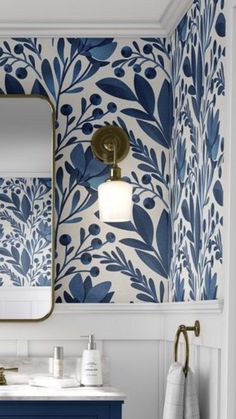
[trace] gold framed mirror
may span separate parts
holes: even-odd
[[[0,321],[33,321],[45,319],[52,313],[54,302],[54,201],[55,179],[54,155],[55,135],[55,114],[53,105],[47,98],[35,95],[0,95]]]

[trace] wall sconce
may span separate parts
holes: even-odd
[[[122,222],[131,220],[132,212],[132,186],[121,178],[121,170],[117,163],[123,160],[127,155],[129,151],[129,139],[125,131],[119,127],[114,125],[108,125],[98,129],[93,135],[91,145],[94,156],[99,160],[107,164],[111,164],[111,170],[109,179],[105,182],[99,185],[98,190],[99,215],[101,220],[105,222]]]

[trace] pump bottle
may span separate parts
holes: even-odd
[[[94,339],[94,335],[90,334],[92,335],[84,336],[82,337],[88,337],[88,349],[84,350],[82,355],[81,370],[81,386],[103,386],[102,373],[101,361],[100,352],[96,348],[95,340]]]

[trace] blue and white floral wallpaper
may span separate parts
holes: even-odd
[[[174,123],[170,155],[171,168],[170,173],[170,208],[172,232],[172,253],[170,273],[171,299],[175,301],[207,299],[215,299],[222,295],[223,271],[222,267],[223,257],[222,241],[223,219],[223,171],[225,84],[225,33],[224,0],[195,0],[190,11],[182,20],[171,39],[172,57],[172,80],[174,96]]]
[[[18,286],[50,286],[51,282],[51,218],[52,211],[51,200],[51,179],[43,178],[0,178],[0,239],[1,243],[0,250],[0,285],[5,287]]]
[[[55,105],[57,122],[56,127],[56,223],[55,227],[56,245],[56,302],[160,302],[168,299],[169,243],[168,231],[169,227],[169,151],[171,128],[171,109],[170,44],[164,39],[125,39],[99,38],[37,39],[20,38],[0,41],[0,83],[1,93],[35,93],[48,96]],[[131,150],[127,159],[122,163],[123,173],[134,187],[134,199],[133,222],[118,225],[108,225],[100,223],[97,212],[97,185],[108,177],[108,168],[93,157],[90,146],[91,136],[95,129],[104,124],[116,124],[126,129],[130,137]]]
[[[223,43],[225,26],[222,1],[194,1],[193,7],[170,39],[151,38],[147,39],[77,38],[57,39],[17,38],[0,41],[0,93],[35,93],[48,96],[56,107],[56,226],[56,302],[88,303],[163,302],[170,298],[176,301],[203,298],[216,298],[221,278],[222,249],[221,234],[223,196],[222,173],[223,149],[223,129],[221,119],[224,89],[224,74],[223,59],[225,52]],[[97,185],[108,177],[108,168],[93,158],[90,145],[92,133],[103,124],[116,124],[128,131],[131,149],[129,156],[121,163],[123,174],[134,187],[133,222],[118,224],[104,224],[99,221],[97,209]]]

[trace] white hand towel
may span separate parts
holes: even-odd
[[[165,401],[164,408],[163,419],[183,419],[184,409],[184,399],[185,377],[183,372],[183,368],[181,364],[176,362],[171,365],[168,373],[167,382]]]
[[[171,365],[168,374],[165,400],[163,416],[163,419],[200,419],[198,401],[195,384],[194,375],[190,367],[186,379],[183,371],[183,367],[180,363],[176,362]]]
[[[184,419],[200,419],[199,408],[198,400],[195,383],[194,375],[190,368],[189,368],[187,376],[185,380],[185,384],[184,403]]]

